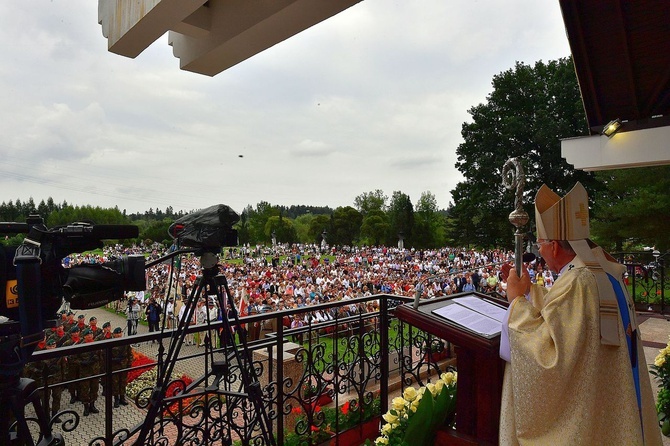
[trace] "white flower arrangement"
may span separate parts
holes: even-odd
[[[375,446],[426,446],[433,445],[435,434],[438,428],[453,423],[455,411],[455,402],[457,374],[453,372],[442,373],[437,382],[428,384],[418,389],[411,387],[405,389],[402,396],[394,398],[391,402],[389,411],[381,417],[386,422],[381,430],[381,434],[375,441]]]

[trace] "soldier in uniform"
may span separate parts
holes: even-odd
[[[43,386],[44,368],[43,361],[35,361],[26,364],[23,369],[22,374],[23,377],[31,379],[36,382],[39,387]],[[42,339],[36,346],[35,351],[39,351],[45,349],[46,345],[46,340]]]
[[[77,355],[71,355],[66,360],[66,364],[65,379],[68,381],[80,378],[80,369]],[[76,325],[70,329],[67,340],[63,343],[63,347],[65,347],[79,344],[81,342],[79,326]],[[68,392],[70,393],[70,404],[74,404],[79,398],[79,393],[80,383],[72,383],[67,385]]]
[[[116,346],[112,348],[112,371],[115,372],[119,370],[129,368],[132,364],[132,348],[128,345],[121,346]],[[112,379],[112,394],[114,401],[114,408],[118,408],[120,404],[126,406],[128,404],[125,397],[127,380],[127,370],[126,372],[114,373]],[[115,327],[113,334],[113,338],[122,338],[122,329],[119,327]]]
[[[77,323],[77,322],[74,317],[74,313],[72,311],[68,311],[66,320],[63,324],[65,332],[69,332]]]
[[[84,406],[84,416],[88,416],[91,413],[96,414],[100,412],[95,406],[95,401],[97,400],[99,391],[99,378],[91,378],[81,383],[79,397]],[[101,363],[101,358],[99,350],[88,351],[79,355],[80,373],[82,377],[89,377],[99,373],[99,367]],[[83,333],[84,343],[92,343],[94,340],[92,331],[87,328]]]
[[[60,409],[61,396],[63,389],[62,385],[59,385],[63,382],[65,375],[65,358],[61,357],[56,357],[43,361],[47,379],[48,389],[45,400],[44,410],[49,414],[49,404],[51,399],[51,416],[54,417]],[[57,345],[56,339],[52,337],[46,341],[46,349],[49,350],[55,349]],[[60,418],[55,418],[54,422],[57,423],[61,422]]]
[[[111,323],[108,321],[103,324],[101,334],[96,337],[95,336],[95,341],[110,339],[112,338]]]
[[[77,325],[81,333],[83,331],[87,326],[85,322],[85,315],[81,314],[80,314],[77,319]]]
[[[59,325],[52,329],[48,330],[47,335],[46,333],[47,342],[52,339],[56,342],[55,346],[61,346],[65,342],[66,334],[63,325]]]
[[[101,328],[97,326],[97,318],[93,316],[89,320],[89,328],[91,331],[93,335],[93,339],[95,340],[102,334],[102,330]]]

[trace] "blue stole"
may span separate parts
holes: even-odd
[[[620,284],[619,281],[609,274],[606,275],[610,281],[615,292],[623,325],[624,332],[628,348],[636,393],[639,413],[640,413],[640,420],[642,420],[641,406],[641,394],[639,374],[639,368],[637,352],[637,335],[629,331],[631,324],[630,315],[628,309],[628,304],[625,293]]]

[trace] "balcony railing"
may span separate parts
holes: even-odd
[[[239,322],[249,328],[258,323],[273,331],[265,338],[247,342],[248,350],[241,360],[234,358],[232,346],[213,340],[213,348],[183,347],[176,361],[167,397],[155,400],[153,384],[138,393],[128,406],[115,408],[111,390],[116,376],[134,369],[112,370],[112,352],[115,347],[130,345],[154,360],[166,357],[164,345],[178,338],[175,329],[36,352],[30,362],[64,357],[71,362],[84,352],[99,351],[103,359],[99,374],[66,381],[50,379],[45,371],[43,386],[36,390],[45,404],[49,394],[98,378],[102,386],[99,414],[83,417],[81,404],[69,404],[70,395],[63,391],[60,415],[50,417],[49,426],[62,434],[67,444],[111,445],[136,443],[143,425],[151,427],[143,444],[255,444],[267,444],[254,407],[244,395],[249,391],[242,378],[252,370],[260,384],[262,407],[269,421],[269,433],[278,445],[301,444],[345,444],[341,433],[348,429],[358,429],[361,434],[369,419],[379,428],[379,416],[387,410],[390,395],[416,383],[423,385],[447,369],[450,348],[444,342],[399,321],[393,316],[393,308],[409,299],[392,295],[377,295],[245,317]],[[333,311],[333,318],[323,323],[310,318],[304,327],[289,329],[284,326],[284,318],[298,314],[300,318],[317,311]],[[222,322],[195,326],[187,328],[187,333],[211,334],[213,339]],[[26,417],[35,444],[40,434],[32,405],[26,405]],[[379,301],[379,311],[347,315],[346,310],[365,306],[368,301]],[[151,420],[146,419],[149,404],[160,404],[157,416]],[[236,347],[245,353],[237,337]]]

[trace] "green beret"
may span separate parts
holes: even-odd
[[[85,336],[91,334],[91,335],[93,334],[91,330],[88,328],[87,328],[83,330],[82,335],[83,336]]]
[[[75,326],[70,329],[69,332],[70,333],[76,333],[80,331],[79,327],[75,325]]]
[[[50,338],[46,341],[46,345],[50,346],[51,345],[55,345],[56,343],[56,339],[52,338]]]
[[[104,323],[102,327],[104,328],[109,327],[111,327],[111,323],[108,321]]]
[[[85,317],[85,315],[81,314],[78,316],[78,319],[84,319]]]
[[[113,331],[113,333],[118,334],[118,333],[122,333],[122,329],[120,327],[116,327]]]
[[[95,320],[97,321],[97,318],[95,316],[91,316],[93,317],[90,317],[89,322],[91,322]]]

